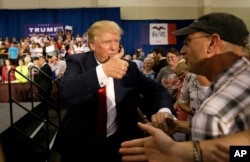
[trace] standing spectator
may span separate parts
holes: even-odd
[[[175,71],[177,75],[181,82],[180,86],[178,90],[177,100],[174,106],[177,112],[177,119],[183,121],[191,121],[193,116],[195,112],[200,106],[204,100],[205,100],[207,91],[210,85],[210,81],[207,80],[206,77],[192,73],[188,72],[188,67],[186,63],[184,62],[179,62],[179,63],[175,69]],[[176,140],[181,138],[182,135],[183,137],[183,133],[178,133],[174,136]],[[182,138],[185,140],[190,139],[189,134],[185,134],[185,138]]]
[[[136,53],[132,55],[132,61],[136,63],[137,66],[140,71],[143,69],[143,61],[139,59],[140,52],[139,54],[138,50]]]
[[[167,50],[167,61],[168,65],[162,68],[161,69],[156,77],[156,81],[160,83],[164,86],[171,96],[171,98],[173,105],[176,101],[176,98],[178,90],[178,87],[180,83],[179,79],[175,73],[174,70],[178,64],[179,62],[179,58],[180,54],[178,50],[172,47]]]
[[[26,55],[24,59],[24,63],[27,67],[28,65],[29,70],[33,65],[33,63],[30,55]]]
[[[5,44],[6,43],[2,43],[0,46],[0,66],[3,66],[5,61],[5,59],[9,58],[8,57],[8,49]]]
[[[20,43],[15,36],[13,36],[11,42],[11,43],[18,44]]]
[[[206,94],[211,83],[210,82],[206,77],[199,75],[197,75],[193,73],[190,73],[185,77],[181,91],[181,94],[177,104],[182,111],[184,111],[190,115],[188,115],[188,119],[190,122],[196,110],[200,107],[202,103],[206,98]]]
[[[10,41],[8,36],[6,36],[4,40],[4,43],[7,48],[11,47],[10,46]]]
[[[44,49],[43,48],[40,44],[41,43],[35,43],[35,50],[34,48],[35,55],[34,57],[40,58],[39,57],[43,56]]]
[[[67,56],[71,56],[71,55],[75,54],[74,47],[72,43],[69,44],[69,49],[67,51]]]
[[[166,57],[166,53],[164,48],[162,47],[156,47],[158,48],[154,48],[152,52],[153,56],[156,58],[157,62],[155,62],[155,64],[153,68],[154,72],[155,70],[156,75],[156,77],[161,69],[162,68],[168,65],[167,62]]]
[[[184,45],[182,48],[183,53],[186,57],[189,71],[199,75],[204,76],[211,82],[211,84],[206,94],[205,99],[195,112],[191,122],[186,122],[185,129],[191,132],[191,140],[200,140],[216,138],[250,129],[250,101],[248,97],[250,93],[249,89],[250,83],[248,80],[250,72],[250,62],[245,58],[246,46],[249,36],[249,32],[244,22],[239,18],[231,14],[225,13],[211,13],[203,16],[185,28],[175,31],[174,34],[178,36],[184,36]],[[159,114],[159,119],[156,113],[156,121],[160,119],[163,114]]]
[[[80,34],[76,34],[75,40],[77,41],[75,42],[83,42],[82,37],[81,38]]]
[[[50,97],[51,95],[52,85],[52,81],[49,77],[53,76],[52,75],[52,71],[51,68],[48,64],[46,60],[45,56],[40,56],[39,59],[38,63],[40,67],[40,71],[34,75],[34,81],[41,87],[38,90],[39,95],[43,97],[41,97],[40,96],[41,101],[44,101],[43,96]]]
[[[132,59],[131,55],[130,54],[126,54],[122,57],[126,60],[131,61]]]
[[[146,57],[143,62],[143,69],[142,71],[144,75],[152,79],[153,80],[155,80],[155,73],[152,69],[154,62],[154,60],[150,57]]]
[[[189,87],[185,87],[184,80],[188,75],[193,74],[188,72],[187,66],[185,62],[182,62],[177,65],[177,66],[174,70],[176,74],[180,81],[179,88],[178,86],[177,98],[176,98],[177,100],[174,105],[174,108],[177,113],[177,120],[186,121],[188,118],[188,113],[184,111],[179,107],[179,103],[178,100],[179,100],[181,95],[181,91],[183,87],[184,84],[184,88],[188,89],[187,88]]]
[[[1,46],[3,42],[2,37],[0,37],[0,46]]]
[[[19,57],[17,57],[23,59],[28,55],[30,55],[29,48],[29,44],[24,44],[21,46],[20,47]]]
[[[135,52],[139,54],[137,55],[139,60],[143,61],[145,57],[145,54],[142,48],[138,48],[140,49],[136,49],[138,50]]]
[[[75,45],[73,45],[74,51],[75,54],[84,53],[84,47],[82,41],[77,41]]]
[[[60,78],[63,74],[65,69],[64,68],[62,64],[58,61],[58,57],[55,55],[53,56],[51,56],[51,62],[49,64],[50,68],[51,66],[52,74],[52,78],[55,79]]]
[[[44,32],[42,36],[42,39],[44,43],[47,43],[50,39],[51,41],[51,39],[50,35],[46,32]]]
[[[38,56],[36,54],[36,44],[33,40],[29,46],[29,51],[32,61],[36,58],[38,58]]]
[[[63,59],[62,55],[58,55],[58,61],[57,61],[60,65],[62,70],[61,71],[61,76],[65,74],[64,73],[66,70],[66,66],[67,68],[66,63],[67,62]]]
[[[9,58],[13,66],[14,64],[15,66],[18,65],[17,61],[19,54],[19,50],[16,43],[11,43],[9,48],[8,49]]]
[[[58,56],[61,56],[62,59],[65,59],[67,54],[66,45],[67,44],[62,44],[62,46],[60,50],[58,50]]]
[[[35,81],[35,77],[38,73],[38,69],[40,69],[39,60],[39,58],[34,58],[33,63],[32,61],[32,65],[31,63],[29,67],[30,74],[29,75],[31,80],[34,81]]]
[[[88,45],[88,42],[83,42],[83,52],[85,53],[90,51],[90,49]]]

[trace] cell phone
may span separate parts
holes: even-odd
[[[119,48],[118,53],[120,53],[122,48],[124,47],[120,44]]]

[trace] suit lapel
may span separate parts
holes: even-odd
[[[98,65],[98,64],[94,56],[94,53],[92,52],[88,53],[86,53],[87,57],[82,57],[85,59],[83,61],[85,62],[87,70],[88,69],[93,68],[94,67]]]
[[[115,95],[116,103],[119,103],[123,100],[125,91],[123,88],[122,83],[123,85],[123,79],[119,79],[118,81],[118,79],[114,79],[114,85]]]

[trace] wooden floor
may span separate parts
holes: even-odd
[[[11,123],[10,118],[10,107],[9,103],[0,103],[0,134],[4,131],[9,127],[10,127]],[[27,113],[26,111],[21,108],[17,104],[13,103],[12,105],[13,111],[13,122],[15,123],[17,121]],[[18,103],[20,104],[30,110],[31,110],[32,106],[30,102],[22,102]],[[34,104],[34,108],[38,103],[39,105],[39,102],[35,102]]]

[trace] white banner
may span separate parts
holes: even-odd
[[[170,34],[173,33],[171,32],[175,30],[176,26],[175,24],[159,23],[152,23],[150,24],[149,37],[150,37],[149,40],[150,45],[161,45],[174,44],[176,43],[176,39],[174,35]]]

